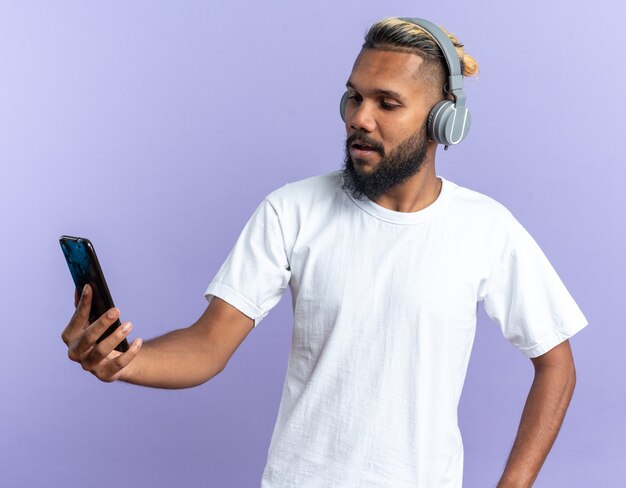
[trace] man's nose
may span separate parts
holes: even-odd
[[[362,130],[366,132],[373,132],[376,125],[371,104],[363,100],[358,106],[354,107],[349,120],[350,127],[354,130]]]

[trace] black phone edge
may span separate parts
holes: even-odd
[[[106,308],[109,309],[115,306],[105,278],[92,242],[88,239],[83,237],[63,235],[59,239],[60,245],[63,246],[63,241],[82,241],[86,247],[90,260],[95,267],[98,276],[99,282],[98,284],[101,291],[102,298]],[[110,335],[119,327],[120,323],[119,318],[107,329],[97,341],[97,344]],[[115,349],[119,352],[126,352],[129,348],[128,340],[125,338],[116,345]],[[79,294],[82,294],[82,287],[79,291]]]

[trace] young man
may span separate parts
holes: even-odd
[[[206,291],[210,305],[195,324],[142,344],[137,338],[124,355],[112,350],[131,330],[129,322],[97,346],[96,340],[120,314],[115,308],[92,324],[87,324],[92,293],[87,286],[63,335],[71,358],[105,382],[117,380],[154,387],[183,388],[201,384],[220,372],[240,343],[291,287],[294,306],[293,344],[278,417],[261,486],[266,487],[461,487],[463,450],[457,423],[457,407],[473,342],[478,301],[500,326],[505,336],[535,363],[535,377],[522,417],[518,434],[499,487],[531,486],[556,437],[573,391],[576,376],[568,338],[588,323],[534,240],[504,207],[490,198],[435,176],[436,145],[428,121],[432,108],[443,99],[452,99],[446,63],[432,35],[411,21],[387,19],[372,26],[349,78],[342,111],[347,133],[344,170],[286,185],[267,196],[250,219],[230,255]],[[477,71],[477,64],[451,35],[463,75]]]

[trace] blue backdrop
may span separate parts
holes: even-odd
[[[560,0],[444,2],[374,1],[259,2],[63,1],[4,1],[0,3],[0,290],[4,373],[0,380],[0,484],[9,487],[70,486],[179,486],[258,487],[278,406],[290,343],[290,301],[286,297],[244,343],[221,375],[201,387],[185,391],[163,391],[99,382],[68,360],[60,335],[73,310],[73,286],[57,241],[61,234],[85,235],[94,241],[122,319],[133,320],[135,336],[148,338],[192,323],[206,307],[202,294],[229,251],[247,218],[266,194],[287,182],[340,168],[343,155],[344,131],[337,104],[368,25],[382,17],[397,15],[426,17],[456,33],[480,64],[480,77],[465,84],[474,124],[466,142],[437,156],[438,175],[492,196],[508,207],[537,240],[591,323],[572,342],[578,373],[578,387],[559,437],[535,487],[623,486],[624,482],[625,392],[625,219],[621,82],[626,74],[621,43],[623,3],[605,0],[577,4]],[[465,487],[495,486],[509,452],[532,376],[532,363],[507,343],[481,310],[474,350],[460,408],[460,420],[466,450]]]

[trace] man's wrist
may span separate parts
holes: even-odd
[[[122,369],[119,373],[118,381],[134,384],[139,384],[139,375],[138,370],[140,366],[139,356],[142,354],[145,347],[145,344],[142,343],[142,349],[134,359]]]

